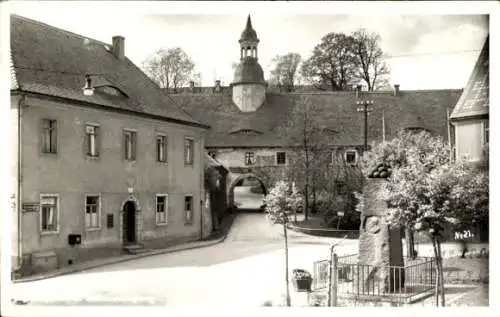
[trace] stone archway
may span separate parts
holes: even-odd
[[[238,183],[246,179],[253,178],[257,179],[261,185],[265,196],[268,192],[267,187],[267,185],[263,180],[262,178],[258,176],[253,173],[245,173],[243,174],[234,174],[230,175],[230,179],[231,179],[230,183],[228,187],[227,196],[228,207],[233,209],[237,206],[235,206],[234,197],[234,190]]]
[[[124,245],[137,243],[141,239],[142,227],[142,217],[140,217],[141,206],[138,200],[135,196],[131,195],[122,202],[120,212],[120,240]]]

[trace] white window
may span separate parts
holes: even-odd
[[[192,223],[193,211],[193,196],[185,196],[185,217],[186,215],[185,222],[186,224],[190,224]]]
[[[99,195],[85,195],[85,225],[86,229],[96,229],[100,228],[100,199]]]
[[[86,155],[92,157],[98,157],[99,155],[99,127],[98,125],[90,124],[86,124],[85,129],[85,138]]]
[[[286,152],[277,152],[276,156],[276,160],[278,165],[285,165],[286,163]]]
[[[185,138],[184,149],[184,159],[185,165],[193,165],[194,159],[194,140],[191,138]]]
[[[130,161],[135,161],[136,159],[136,143],[137,135],[136,131],[130,130],[125,130],[124,133],[124,150],[125,160]]]
[[[49,119],[42,119],[42,153],[57,153],[57,121]]]
[[[346,163],[349,164],[353,165],[357,163],[357,151],[353,149],[349,149],[351,150],[346,150],[345,153],[344,158]]]
[[[157,161],[160,162],[167,162],[167,137],[164,135],[157,135],[156,140],[156,147]]]
[[[168,195],[166,194],[157,194],[156,197],[156,224],[166,224],[168,220]]]
[[[45,194],[40,196],[40,228],[42,233],[58,232],[59,214],[59,199],[58,195],[52,194]]]

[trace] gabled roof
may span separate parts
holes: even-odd
[[[181,109],[151,80],[134,64],[126,57],[122,60],[117,59],[110,49],[111,45],[91,39],[29,19],[15,15],[11,15],[11,39],[12,77],[17,79],[17,87],[13,85],[12,90],[78,101],[85,104],[94,104],[112,109],[148,115],[161,119],[183,124],[207,128]],[[98,84],[114,88],[123,93],[123,98],[118,98],[97,90],[92,96],[85,96],[82,92],[85,82],[85,74],[94,74],[92,79]]]
[[[287,124],[287,119],[295,107],[303,107],[314,104],[318,111],[311,115],[326,129],[334,132],[330,141],[330,145],[347,146],[362,145],[364,140],[363,127],[363,113],[357,112],[356,99],[356,92],[351,91],[337,92],[277,93],[267,93],[264,104],[255,112],[243,112],[233,103],[230,91],[224,93],[214,93],[174,94],[170,95],[182,108],[199,120],[212,126],[212,130],[208,133],[205,143],[207,147],[278,147],[287,145],[277,135],[278,128]],[[374,111],[369,114],[369,141],[382,141],[382,118],[384,114],[386,138],[393,138],[400,129],[421,127],[447,140],[447,109],[450,111],[459,99],[462,89],[450,90],[400,91],[396,96],[391,92],[371,92],[369,98],[374,100]],[[243,128],[250,130],[256,130],[263,134],[230,133]]]
[[[481,52],[475,65],[472,73],[465,88],[450,117],[453,120],[457,120],[469,117],[486,116],[489,114],[489,36],[487,36]]]

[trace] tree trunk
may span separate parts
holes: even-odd
[[[439,257],[439,266],[440,288],[441,302],[441,306],[444,307],[445,307],[445,296],[444,279],[443,264],[442,260],[441,243],[438,237],[437,242],[437,246]]]
[[[414,239],[413,230],[410,229],[412,228],[406,227],[405,230],[406,243],[407,251],[407,256],[411,259],[415,259],[414,248]]]
[[[306,180],[305,189],[305,199],[304,213],[304,218],[306,222],[308,220],[309,204],[309,193],[308,186],[309,188],[308,181],[309,180]]]
[[[289,268],[288,247],[287,230],[286,226],[287,222],[284,218],[283,225],[284,234],[285,242],[285,268],[286,288],[286,306],[289,307],[291,306],[291,302],[289,284]]]
[[[439,262],[439,253],[437,247],[437,241],[436,237],[432,237],[432,242],[435,256],[436,262],[436,276],[435,293],[436,303],[436,307],[439,307],[439,301],[440,281]]]

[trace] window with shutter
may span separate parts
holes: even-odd
[[[57,195],[47,195],[43,194],[45,195],[40,195],[40,229],[42,233],[54,233],[58,232],[59,214],[59,200]]]
[[[99,126],[97,125],[91,124],[87,124],[85,127],[85,143],[84,141],[85,151],[86,155],[90,157],[98,157],[99,155]]]
[[[126,130],[124,132],[124,150],[125,160],[130,161],[135,161],[136,159],[136,131]]]
[[[99,220],[100,216],[99,196],[97,195],[87,195],[85,198],[85,225],[86,229],[96,229],[100,228],[100,222]]]
[[[191,196],[185,196],[185,222],[186,224],[190,224],[192,223],[193,211],[193,197]]]
[[[54,154],[57,153],[57,121],[49,119],[42,119],[42,129],[41,133],[42,153],[50,153]]]

